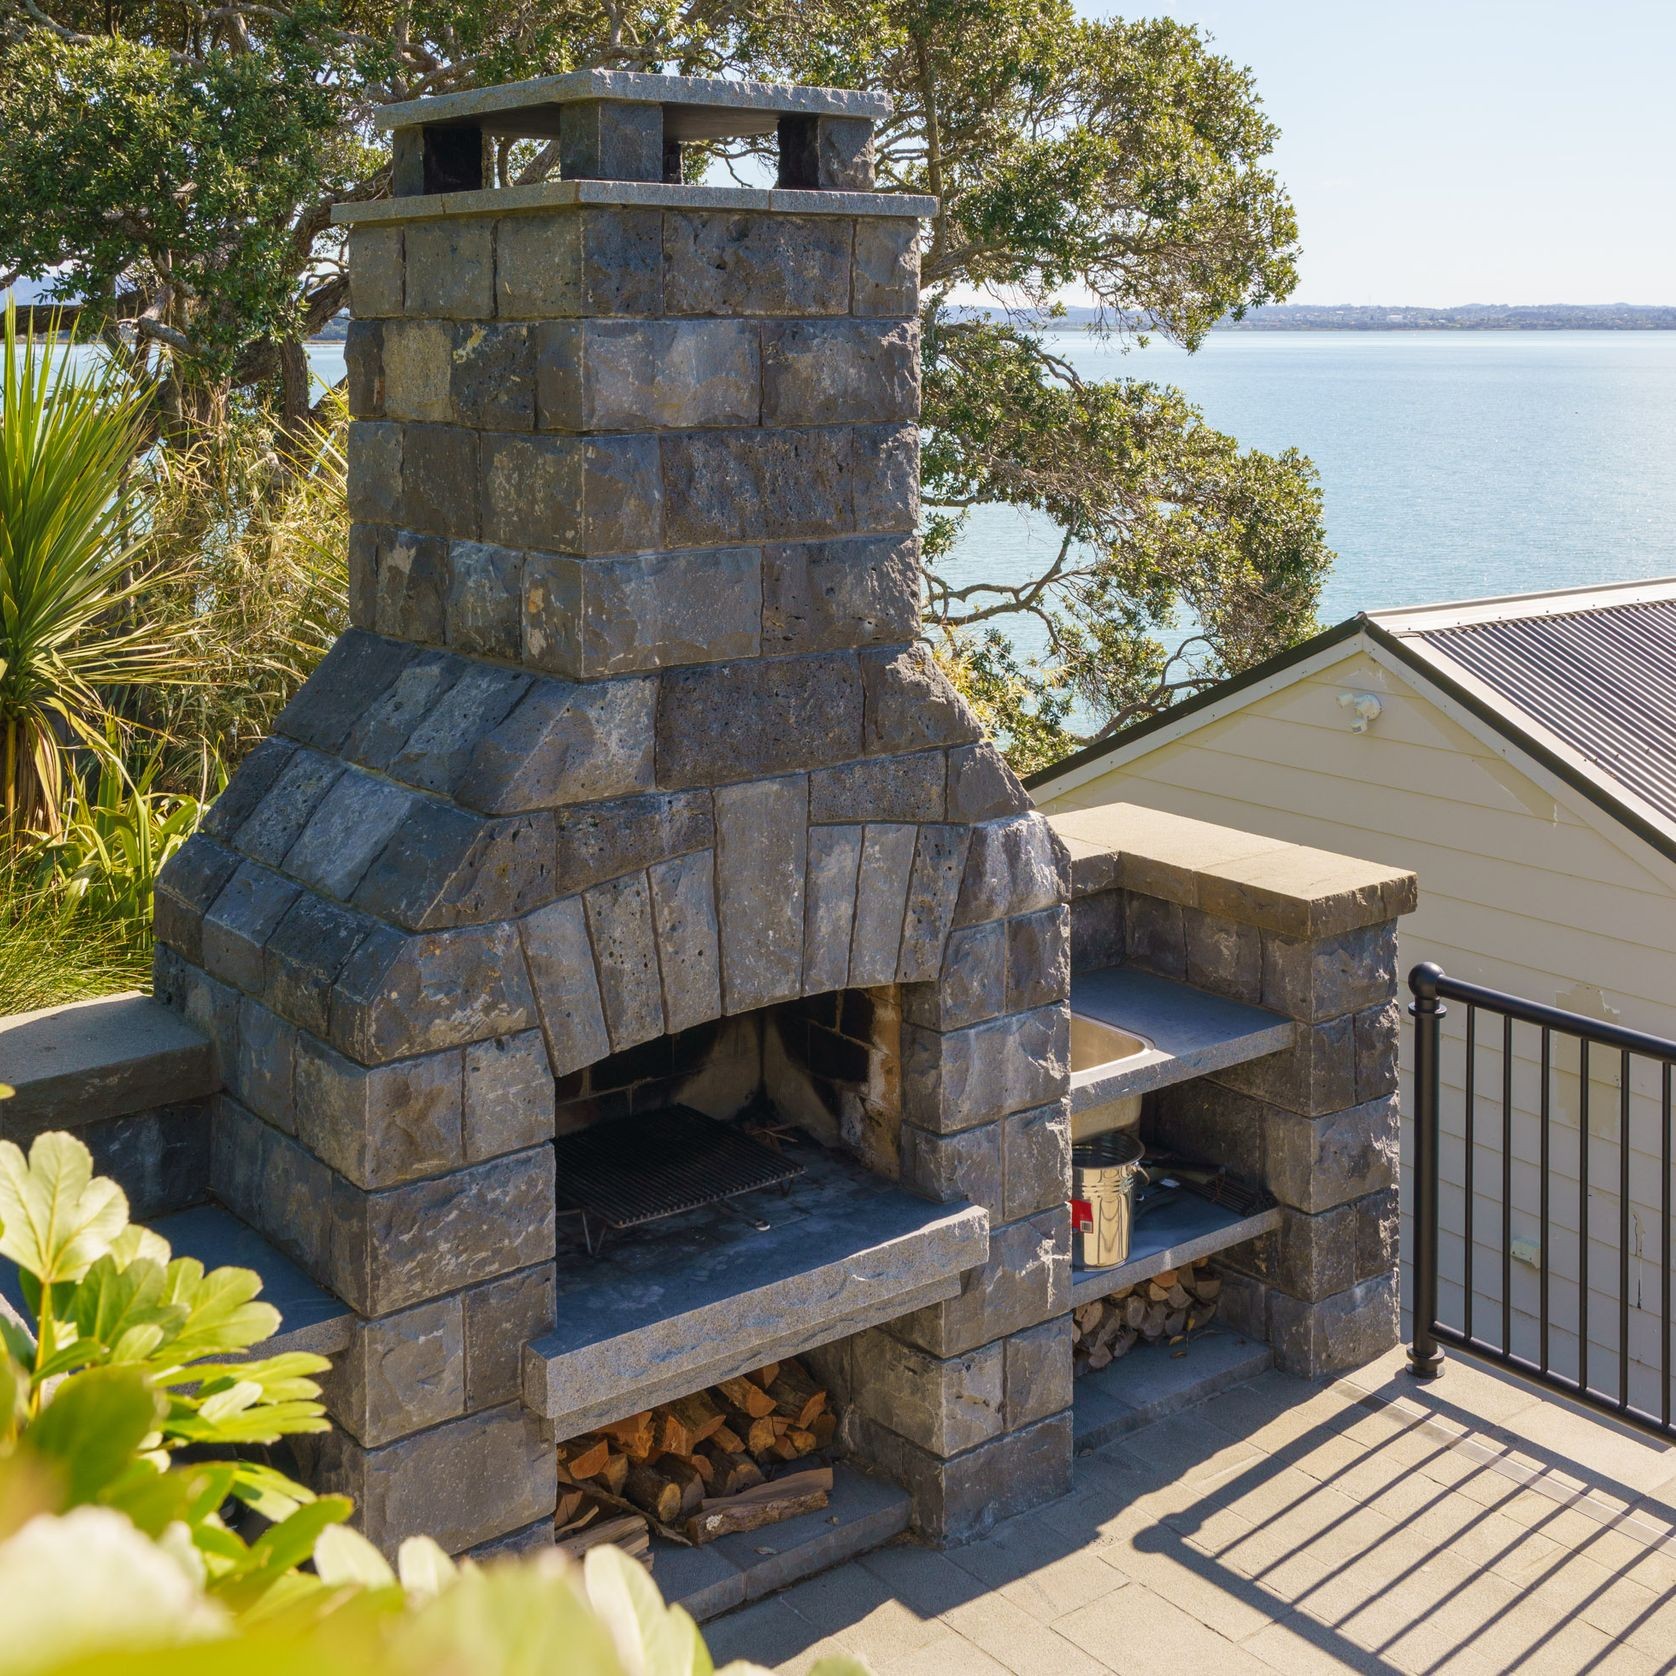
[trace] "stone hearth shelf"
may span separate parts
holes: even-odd
[[[1292,1047],[1296,1025],[1288,1018],[1136,969],[1113,966],[1072,975],[1071,1011],[1147,1038],[1152,1048],[1116,1062],[1109,1070],[1099,1067],[1071,1074],[1072,1111],[1159,1089]]]
[[[768,1190],[642,1227],[608,1245],[598,1259],[561,1263],[555,1331],[526,1347],[524,1399],[560,1439],[776,1360],[833,1342],[957,1294],[963,1272],[984,1264],[989,1254],[988,1215],[968,1204],[932,1204],[895,1187],[848,1160],[808,1142],[793,1153],[808,1171],[784,1190]]]

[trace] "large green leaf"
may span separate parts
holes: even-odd
[[[189,1317],[185,1304],[163,1302],[165,1268],[149,1258],[136,1257],[121,1268],[111,1253],[93,1263],[73,1293],[66,1314],[82,1338],[90,1341],[110,1360],[124,1362],[148,1360],[163,1342],[181,1329]]]
[[[125,1475],[146,1438],[153,1432],[162,1413],[162,1402],[140,1371],[131,1367],[100,1367],[69,1376],[56,1388],[50,1400],[24,1434],[23,1449],[57,1471],[67,1506],[93,1502]]]
[[[38,1135],[26,1159],[15,1143],[0,1140],[0,1253],[47,1285],[81,1278],[129,1222],[127,1200],[113,1180],[92,1177],[92,1157],[83,1143],[60,1131]]]
[[[201,1263],[191,1258],[176,1258],[167,1266],[163,1302],[186,1306],[188,1317],[171,1342],[171,1353],[180,1363],[210,1353],[244,1350],[277,1332],[282,1318],[273,1306],[254,1302],[263,1284],[255,1271],[230,1267],[219,1268],[206,1274]]]
[[[278,1579],[313,1557],[320,1539],[331,1527],[342,1524],[351,1514],[354,1506],[346,1497],[323,1496],[297,1509],[282,1522],[270,1526],[251,1546],[247,1560],[241,1568],[216,1584],[215,1593],[237,1612],[254,1604]]]
[[[710,1664],[690,1615],[678,1607],[667,1607],[645,1568],[611,1544],[590,1549],[584,1560],[583,1575],[587,1599],[610,1633],[624,1668],[635,1676],[696,1676],[695,1665]]]
[[[330,1584],[352,1584],[374,1589],[388,1587],[397,1583],[396,1575],[379,1552],[366,1538],[340,1522],[321,1532],[313,1550],[315,1567],[322,1580]]]
[[[197,1363],[185,1368],[172,1369],[159,1377],[159,1383],[165,1386],[195,1383],[201,1395],[208,1395],[226,1385],[244,1383],[257,1385],[268,1401],[305,1400],[318,1396],[320,1388],[312,1376],[330,1371],[329,1359],[305,1352],[286,1352],[277,1356],[260,1360],[231,1363]]]

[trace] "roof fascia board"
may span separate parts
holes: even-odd
[[[1024,778],[1023,783],[1037,801],[1073,790],[1101,774],[1236,711],[1247,703],[1344,660],[1360,649],[1361,618],[1351,618],[1195,697],[1130,726],[1107,740],[1097,742],[1052,765]]]
[[[1592,584],[1571,588],[1370,612],[1367,619],[1389,633],[1400,636],[1419,635],[1486,622],[1535,620],[1627,605],[1676,598],[1676,577],[1614,584]]]

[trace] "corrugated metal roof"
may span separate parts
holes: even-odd
[[[1516,615],[1430,628],[1411,620],[1402,638],[1440,652],[1664,817],[1676,821],[1676,598],[1644,598],[1534,615]]]

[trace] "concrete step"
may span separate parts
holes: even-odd
[[[656,1537],[653,1542],[653,1577],[668,1602],[681,1605],[700,1622],[838,1565],[887,1542],[908,1529],[910,1506],[907,1491],[841,1464],[834,1468],[834,1483],[827,1508],[756,1531],[739,1533],[693,1549]]]
[[[1097,1448],[1160,1418],[1194,1406],[1236,1384],[1253,1379],[1272,1365],[1270,1347],[1225,1328],[1212,1328],[1177,1346],[1139,1346],[1101,1371],[1086,1374],[1074,1382],[1073,1439],[1078,1452]]]

